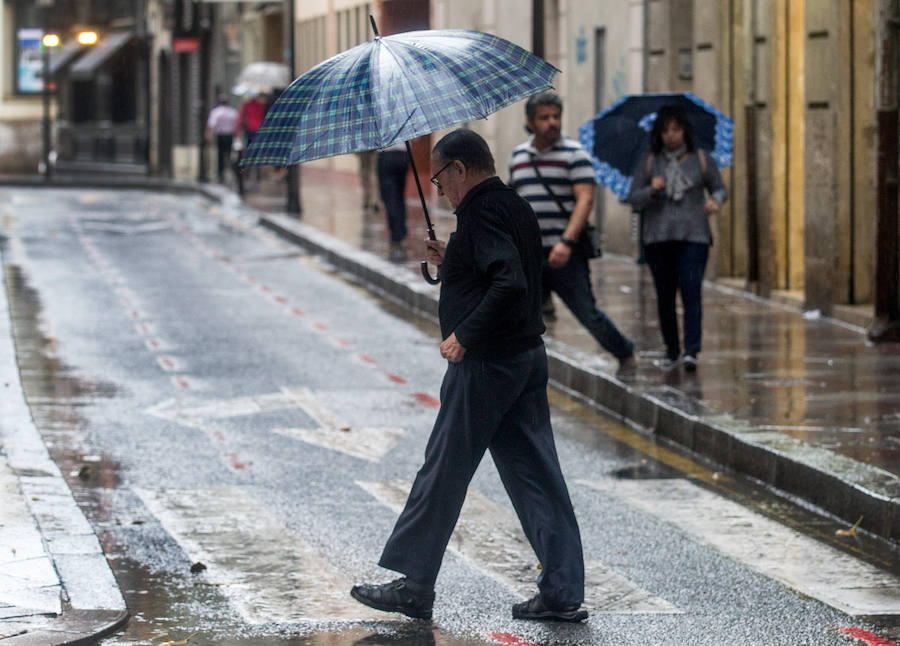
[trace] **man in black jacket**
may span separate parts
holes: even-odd
[[[513,618],[580,621],[588,616],[583,608],[584,570],[580,533],[555,449],[546,390],[548,377],[541,311],[541,234],[532,208],[495,175],[494,161],[486,142],[474,132],[460,128],[437,142],[432,154],[433,182],[456,210],[458,227],[447,243],[428,242],[427,259],[441,267],[442,285],[438,312],[442,334],[441,353],[449,362],[441,389],[441,407],[410,495],[380,558],[379,565],[406,575],[387,584],[354,586],[350,595],[370,607],[418,618],[431,618],[435,583],[445,549],[458,518],[469,483],[486,450],[490,451],[503,483],[542,567],[536,597],[513,606]]]

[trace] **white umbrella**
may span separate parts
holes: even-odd
[[[292,79],[287,65],[283,63],[263,61],[248,64],[237,78],[236,84],[232,91],[237,95],[241,96],[249,94],[270,94],[277,89],[283,89],[289,85]]]

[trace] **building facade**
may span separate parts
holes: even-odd
[[[52,115],[59,163],[103,164],[152,174],[190,179],[209,177],[208,153],[202,143],[204,120],[218,93],[228,93],[243,66],[253,61],[285,61],[298,75],[325,59],[373,37],[370,14],[384,35],[415,29],[465,28],[494,33],[548,59],[561,70],[555,83],[564,101],[564,130],[574,137],[580,125],[627,93],[689,90],[734,118],[734,163],[723,173],[732,198],[713,223],[715,239],[709,276],[827,314],[840,312],[864,324],[875,316],[889,333],[874,338],[900,337],[900,315],[898,197],[898,0],[595,0],[289,0],[269,2],[178,0],[0,0],[0,29],[4,34],[0,70],[0,173],[36,172],[42,157],[42,61],[36,42],[45,29],[60,32],[65,43],[50,56],[55,98]],[[610,251],[637,256],[634,215],[607,190],[598,187],[595,218]],[[493,148],[502,176],[511,150],[526,137],[522,103],[467,125],[481,133]],[[101,46],[94,50],[69,45],[70,35],[86,26],[98,30]],[[415,160],[424,176],[433,134],[414,143]],[[337,170],[356,171],[354,156],[313,162]]]

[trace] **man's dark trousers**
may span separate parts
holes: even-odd
[[[409,167],[408,152],[399,150],[379,151],[376,165],[377,175],[380,193],[387,215],[391,241],[396,242],[404,240],[407,235],[405,196],[406,179]]]
[[[233,134],[216,134],[217,152],[217,176],[220,183],[224,181],[224,173],[225,169],[229,164],[232,150],[233,138]]]
[[[623,335],[605,313],[596,307],[596,301],[592,290],[589,264],[579,244],[573,249],[569,260],[564,266],[557,268],[551,267],[545,262],[542,275],[544,296],[548,295],[550,291],[556,292],[570,310],[604,349],[620,360],[632,356],[634,349],[634,344]]]
[[[584,570],[580,533],[554,445],[546,391],[548,376],[545,348],[541,345],[508,358],[485,360],[466,355],[461,363],[450,363],[441,388],[441,407],[425,452],[425,461],[416,478],[406,504],[385,547],[379,565],[403,573],[412,580],[433,586],[448,542],[458,518],[471,479],[486,450],[490,450],[500,476],[530,542],[542,566],[537,585],[547,606],[555,608],[581,605],[584,589]]]

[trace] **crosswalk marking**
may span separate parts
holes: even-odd
[[[384,619],[383,615],[356,602],[349,595],[351,583],[328,562],[316,549],[297,538],[282,524],[236,487],[221,486],[199,489],[134,490],[145,505],[193,562],[199,561],[207,565],[204,580],[218,586],[247,623],[258,624],[273,622],[292,623],[307,621],[362,621]]]
[[[298,428],[275,428],[272,432],[324,448],[337,451],[372,462],[378,462],[388,453],[405,434],[404,429],[394,428],[366,428],[327,427],[310,429]]]
[[[603,480],[578,480],[579,484],[590,487],[674,525],[695,539],[771,578],[852,616],[877,615],[900,615],[900,578],[857,559],[686,480],[648,480],[632,481],[607,479]]]
[[[478,492],[470,489],[448,547],[462,556],[472,565],[505,585],[523,598],[528,598],[536,592],[537,565],[534,553],[525,536],[515,515]],[[585,566],[585,606],[597,614],[676,614],[681,612],[677,607],[655,596],[598,563],[586,559]],[[357,484],[386,506],[399,513],[404,505],[412,483],[402,481],[378,482],[358,482]]]
[[[313,428],[275,428],[270,430],[278,434],[373,462],[378,462],[389,452],[406,433],[404,429],[393,427],[355,426],[340,417],[327,407],[320,397],[305,387],[293,388],[285,387],[279,392],[250,396],[204,401],[167,400],[147,410],[148,414],[190,427],[202,430],[210,434],[224,431],[213,422],[230,418],[287,409],[301,409],[318,426]],[[403,396],[392,391],[388,393],[374,393],[383,402],[388,398],[398,399]],[[359,393],[354,396],[369,396],[369,393]],[[341,393],[330,393],[337,397]]]

